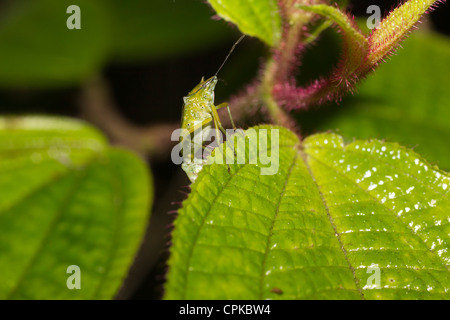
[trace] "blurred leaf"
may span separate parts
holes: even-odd
[[[70,1],[66,0],[29,0],[9,3],[0,25],[0,86],[28,86],[32,87],[53,86],[63,86],[79,82],[92,74],[102,67],[109,45],[108,19],[101,1],[83,0]],[[70,15],[66,12],[68,5],[77,4],[81,10],[81,30],[69,30],[65,24]]]
[[[231,29],[210,19],[214,12],[209,6],[199,1],[185,0],[170,1],[166,0],[143,1],[139,0],[126,1],[114,0],[21,0],[5,4],[0,29],[0,86],[13,87],[19,86],[38,87],[51,87],[72,85],[80,82],[101,69],[112,58],[123,61],[132,61],[138,59],[155,59],[194,52],[221,42],[232,34]],[[69,30],[66,25],[66,20],[72,15],[65,12],[70,5],[79,5],[81,13],[81,30]]]
[[[231,30],[222,24],[212,20],[213,10],[206,4],[201,1],[185,0],[178,0],[174,1],[166,0],[138,1],[109,0],[108,4],[114,17],[113,32],[114,37],[112,53],[115,58],[122,60],[150,58],[155,59],[170,56],[177,56],[200,50],[222,42],[225,36],[231,36]]]
[[[357,141],[345,146],[342,137],[334,134],[320,134],[311,136],[300,142],[292,132],[280,127],[261,126],[253,128],[261,135],[261,129],[279,129],[279,158],[272,148],[272,165],[279,159],[279,171],[273,175],[261,175],[261,164],[230,164],[229,172],[226,165],[214,164],[204,167],[179,211],[172,237],[171,255],[165,290],[167,299],[416,299],[449,298],[450,281],[448,274],[450,235],[448,222],[450,179],[449,175],[431,166],[416,153],[397,144],[378,141]],[[375,287],[378,282],[370,280],[369,266],[380,269],[379,290]],[[274,132],[270,131],[271,148],[275,145]],[[249,153],[256,152],[252,143],[248,149]]]
[[[97,131],[80,122],[55,118],[28,117],[24,118],[0,118],[0,189],[2,193],[0,205],[0,271],[2,278],[0,285],[0,299],[109,299],[113,297],[122,283],[133,260],[147,224],[151,191],[149,174],[144,163],[128,152],[107,147],[103,138]],[[71,273],[65,273],[70,265],[79,265],[81,272],[81,290],[67,289],[66,282]]]
[[[313,132],[317,130],[338,130],[343,135],[350,138],[355,137],[359,139],[375,138],[395,141],[408,146],[417,147],[415,150],[426,156],[428,160],[435,162],[444,169],[450,170],[450,149],[445,147],[450,137],[450,99],[446,84],[450,83],[450,41],[446,37],[430,34],[417,34],[406,40],[403,48],[391,59],[359,86],[357,94],[344,100],[341,106],[334,105],[308,112],[299,114],[299,120],[305,132]]]
[[[279,14],[277,4],[275,0],[267,0],[261,1],[249,0],[229,0],[225,1],[215,0],[208,0],[208,1],[220,17],[237,25],[242,33],[257,37],[270,46],[275,46],[279,41],[281,37],[281,18]]]

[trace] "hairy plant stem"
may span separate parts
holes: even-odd
[[[283,39],[275,50],[272,57],[267,63],[262,78],[262,82],[260,88],[262,98],[272,120],[276,123],[287,127],[295,131],[295,121],[277,102],[273,95],[273,89],[277,83],[285,83],[289,81],[295,69],[299,67],[298,56],[303,48],[302,44],[302,40],[305,36],[303,31],[305,26],[310,20],[312,16],[310,13],[302,14],[294,7],[295,1],[285,1],[283,10],[286,21]]]
[[[267,63],[260,87],[260,94],[263,101],[269,113],[271,120],[276,124],[282,125],[291,128],[294,121],[276,102],[272,95],[272,91],[274,84],[274,73],[277,67],[275,62],[272,59]]]
[[[288,25],[284,41],[281,42],[280,47],[276,49],[274,56],[277,61],[273,76],[276,83],[283,82],[287,80],[295,67],[298,67],[297,58],[301,50],[300,43],[299,39],[301,38],[302,34],[303,23],[298,23],[289,26]]]
[[[260,77],[260,84],[250,86],[254,90],[249,90],[246,94],[237,98],[232,104],[236,109],[248,109],[248,106],[243,104],[251,100],[253,104],[259,104],[264,105],[269,114],[270,119],[273,123],[287,127],[293,131],[297,131],[294,119],[283,109],[274,97],[273,90],[278,84],[282,84],[289,83],[293,78],[293,74],[299,66],[299,56],[304,47],[307,36],[304,31],[306,25],[310,22],[314,15],[308,12],[300,10],[296,7],[298,0],[280,0],[279,5],[285,22],[283,36],[282,40],[273,51],[272,56],[267,62]],[[317,32],[318,33],[326,27],[324,27]],[[243,106],[237,108],[236,105]],[[315,33],[313,37],[318,36]]]

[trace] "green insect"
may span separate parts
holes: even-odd
[[[181,128],[186,129],[191,136],[199,130],[207,130],[211,128],[213,122],[217,138],[221,136],[219,130],[226,134],[225,130],[221,123],[217,110],[226,106],[233,128],[236,129],[231,114],[228,103],[224,103],[214,106],[214,90],[218,80],[217,75],[238,43],[243,39],[244,35],[238,39],[229,52],[224,61],[214,76],[206,80],[202,77],[200,83],[191,90],[188,95],[183,98],[184,102],[182,113]],[[183,159],[182,168],[186,173],[191,182],[194,182],[207,160],[195,158],[194,152],[187,154],[183,154]],[[194,144],[202,144],[202,141],[194,141]]]

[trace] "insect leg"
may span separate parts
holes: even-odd
[[[234,123],[233,119],[232,118],[228,103],[222,103],[217,106],[216,105],[216,109],[220,109],[224,107],[227,107],[227,109],[231,122],[232,125],[234,130],[242,136],[243,135],[245,135],[241,129],[238,130]]]
[[[221,124],[220,119],[217,112],[216,107],[213,105],[212,104],[211,110],[215,128],[216,132],[216,140],[219,144],[221,142],[220,140],[220,136],[221,136],[220,132],[221,130],[226,136],[226,132],[225,130]],[[228,163],[226,161],[228,173],[229,171],[230,173],[230,167]],[[217,149],[220,150],[221,150],[221,148]]]
[[[233,129],[236,130],[236,127],[232,118],[228,103],[224,102],[226,103],[222,103],[215,107],[217,108],[215,109],[219,109],[225,107],[227,108],[227,111],[229,115]]]
[[[217,112],[217,109],[225,106],[229,107],[227,103],[222,103],[217,107],[214,105],[211,106],[212,115],[214,120],[214,122],[216,129],[219,128],[224,133],[227,138],[226,144],[228,149],[229,148],[232,149],[234,157],[237,157],[237,155],[235,151],[235,148],[230,146],[229,144],[228,137],[226,131],[221,124],[219,116]],[[227,164],[228,170],[230,173],[230,167],[228,163]],[[233,124],[234,130],[236,130],[236,128],[234,126],[234,122]],[[231,120],[231,116],[230,114],[230,118]]]
[[[212,116],[214,120],[215,127],[220,129],[225,135],[226,133],[226,132],[221,123],[219,116],[217,112],[216,106],[212,104],[211,106],[211,110]]]

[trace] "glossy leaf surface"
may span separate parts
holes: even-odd
[[[100,134],[92,128],[81,122],[56,118],[28,117],[24,118],[0,118],[0,187],[2,194],[0,206],[0,271],[2,278],[0,285],[0,298],[5,299],[112,299],[126,276],[144,232],[148,217],[151,194],[151,184],[149,174],[143,162],[135,156],[125,151],[109,148]],[[69,289],[68,285],[76,283],[67,268],[74,265],[79,267],[80,289]]]
[[[330,133],[313,135],[301,142],[288,130],[277,127],[256,127],[259,136],[263,129],[279,129],[279,171],[273,175],[261,175],[261,164],[230,164],[230,173],[226,165],[214,164],[205,167],[192,187],[192,192],[179,211],[173,234],[165,299],[370,299],[449,298],[450,281],[448,277],[449,251],[449,200],[450,180],[448,174],[434,168],[416,153],[397,144],[378,141],[355,141],[346,145],[340,136]],[[379,272],[378,282],[372,279],[376,268]],[[274,131],[269,131],[269,136],[274,138]]]

